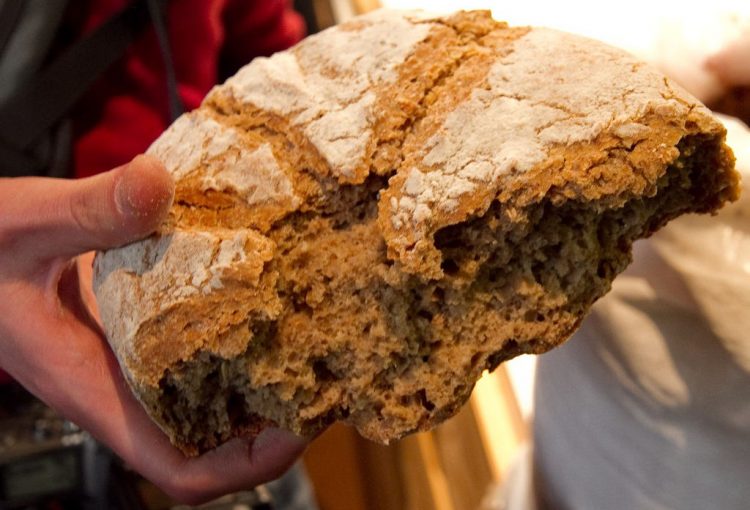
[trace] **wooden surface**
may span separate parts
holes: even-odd
[[[357,14],[362,14],[373,10],[381,7],[379,0],[353,0],[354,7]]]
[[[303,458],[307,471],[315,491],[320,510],[365,510],[370,508],[367,504],[366,484],[365,477],[366,470],[363,466],[363,459],[359,451],[359,446],[362,440],[355,430],[338,422],[312,442]]]
[[[306,452],[304,459],[322,510],[460,510],[477,508],[491,483],[503,481],[511,460],[528,434],[505,369],[502,365],[492,374],[486,375],[477,386],[470,401],[457,415],[430,432],[415,434],[387,446],[376,444],[362,438],[350,427],[337,423],[318,438]]]

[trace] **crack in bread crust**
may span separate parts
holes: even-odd
[[[282,255],[272,263],[281,276],[278,289],[285,303],[277,320],[262,323],[267,335],[237,358],[189,361],[170,370],[169,381],[178,376],[194,385],[204,370],[229,371],[238,382],[229,390],[243,391],[246,414],[259,407],[272,411],[267,417],[275,423],[304,434],[313,434],[336,418],[350,422],[369,438],[384,442],[416,430],[429,429],[458,410],[482,371],[520,353],[543,353],[574,331],[590,304],[608,290],[611,279],[630,262],[630,245],[685,209],[685,203],[705,200],[696,194],[715,187],[708,176],[700,176],[700,167],[721,156],[710,140],[697,137],[684,139],[678,146],[682,155],[656,183],[660,191],[649,198],[631,196],[621,207],[598,209],[590,203],[547,199],[519,211],[497,201],[483,216],[439,231],[435,238],[445,260],[446,279],[428,282],[400,275],[388,263],[384,246],[366,248],[356,240],[370,241],[374,218],[347,226],[344,232],[333,229],[323,217],[298,218],[279,230],[274,240]],[[176,410],[179,423],[190,423],[190,408],[161,402],[158,408]],[[338,272],[330,257],[346,258],[349,273]],[[457,337],[471,337],[471,343],[457,342]],[[706,160],[691,157],[695,152],[705,154]],[[226,428],[224,440],[231,436],[233,430]],[[677,170],[689,164],[686,174]],[[152,398],[162,398],[162,388]],[[305,257],[315,252],[315,261]]]
[[[383,442],[435,426],[461,408],[481,373],[520,353],[542,353],[565,340],[630,261],[631,245],[682,212],[712,212],[738,194],[738,179],[722,128],[695,100],[632,58],[594,42],[546,30],[508,27],[479,11],[438,18],[384,11],[324,33],[278,57],[254,63],[211,93],[200,109],[181,118],[151,148],[177,178],[176,198],[168,220],[153,238],[96,256],[95,286],[107,334],[128,380],[150,415],[184,452],[193,455],[269,424],[312,435],[335,420],[346,420],[368,438]],[[381,70],[360,44],[361,62],[314,52],[359,38],[390,59]],[[558,96],[541,89],[537,68],[549,58],[544,45],[552,41],[582,61],[546,64],[544,77],[562,88]],[[601,58],[609,72],[633,82],[596,96]],[[330,119],[346,121],[349,107],[364,115],[349,126],[333,126]],[[271,88],[252,77],[257,69],[278,81]],[[300,83],[307,79],[321,97],[319,106]],[[585,76],[588,69],[592,82],[582,88],[570,78]],[[367,130],[350,133],[364,118]],[[394,41],[390,26],[408,42]],[[599,100],[600,113],[584,103]],[[483,125],[482,114],[496,124]]]

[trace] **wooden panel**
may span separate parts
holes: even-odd
[[[313,7],[316,19],[318,30],[323,30],[335,24],[335,20],[330,0],[312,0]]]
[[[398,445],[405,496],[404,510],[420,510],[424,509],[445,510],[454,510],[446,481],[437,457],[430,433],[423,433],[410,436],[400,441]]]
[[[387,445],[382,445],[360,438],[359,443],[359,449],[366,491],[368,507],[372,510],[388,510],[404,508],[406,496],[398,442]]]
[[[357,14],[362,14],[376,9],[382,6],[378,0],[353,0],[354,7]]]
[[[485,374],[475,387],[470,402],[486,456],[494,479],[499,482],[505,478],[509,466],[518,448],[528,437],[528,426],[524,421],[509,378],[506,368],[501,365],[493,373]]]
[[[311,443],[303,457],[304,463],[315,491],[320,510],[368,510],[364,477],[358,448],[358,444],[361,439],[354,429],[337,422]]]
[[[472,407],[467,404],[455,417],[445,422],[433,432],[440,460],[450,492],[454,508],[459,509],[477,508],[494,478],[480,434]]]
[[[503,480],[511,460],[528,434],[505,368],[501,366],[493,374],[487,375],[478,383],[470,402],[454,417],[431,432],[416,434],[387,446],[375,444],[360,437],[354,429],[340,424],[334,425],[313,443],[305,454],[305,463],[316,492],[321,510],[459,510],[477,508],[491,482]]]

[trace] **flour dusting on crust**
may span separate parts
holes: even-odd
[[[182,116],[154,142],[147,152],[159,158],[177,181],[199,171],[201,190],[232,191],[244,199],[248,205],[268,203],[284,203],[290,201],[295,205],[297,201],[290,178],[281,170],[268,142],[252,149],[236,129],[224,126],[198,110]]]
[[[162,314],[180,304],[224,288],[223,279],[227,273],[242,271],[246,274],[247,282],[251,284],[261,275],[264,263],[270,256],[272,243],[266,238],[251,230],[205,232],[178,230],[167,236],[149,238],[141,242],[125,246],[117,251],[117,257],[100,257],[97,262],[96,279],[107,278],[107,287],[100,290],[99,299],[103,299],[105,292],[107,301],[117,306],[102,308],[102,319],[107,324],[117,324],[116,329],[110,332],[110,340],[133,338],[145,322],[153,316]],[[137,344],[123,343],[119,344],[121,358],[131,362],[138,359]],[[115,310],[118,316],[111,316],[110,312]]]
[[[513,43],[511,52],[499,58],[489,70],[485,86],[475,89],[468,100],[458,105],[446,118],[439,130],[427,140],[416,166],[400,170],[405,176],[400,187],[389,199],[392,228],[409,234],[391,239],[392,245],[414,245],[429,235],[430,223],[440,223],[442,217],[455,213],[461,206],[464,198],[475,199],[478,191],[490,190],[487,200],[492,200],[503,179],[511,174],[527,172],[546,159],[553,147],[591,140],[614,125],[613,132],[625,138],[643,139],[649,135],[649,127],[632,120],[641,118],[651,109],[658,108],[671,115],[683,115],[696,104],[687,105],[685,99],[674,97],[673,88],[662,75],[641,63],[623,51],[577,36],[546,28],[535,28]]]
[[[430,23],[418,23],[418,18],[410,13],[383,10],[318,35],[309,37],[289,52],[278,53],[269,58],[257,59],[240,71],[224,85],[216,88],[211,94],[229,94],[244,103],[249,103],[264,110],[291,118],[294,124],[302,127],[305,134],[329,164],[334,175],[353,180],[366,176],[368,169],[361,166],[367,144],[371,141],[374,116],[372,110],[376,97],[376,89],[397,80],[397,67],[405,61],[417,43],[426,38],[431,28]]]

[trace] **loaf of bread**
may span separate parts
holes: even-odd
[[[95,288],[107,337],[133,390],[153,419],[187,455],[195,455],[230,439],[272,425],[311,435],[336,420],[348,422],[367,438],[384,442],[433,427],[459,410],[483,371],[521,353],[541,353],[565,341],[630,261],[632,244],[684,212],[712,212],[739,194],[732,153],[724,143],[725,130],[699,102],[662,75],[623,52],[594,41],[548,29],[511,27],[492,20],[487,12],[463,12],[437,19],[417,12],[378,11],[310,37],[288,51],[255,60],[209,94],[200,108],[179,118],[148,150],[163,161],[176,180],[176,196],[168,220],[148,239],[96,256]]]

